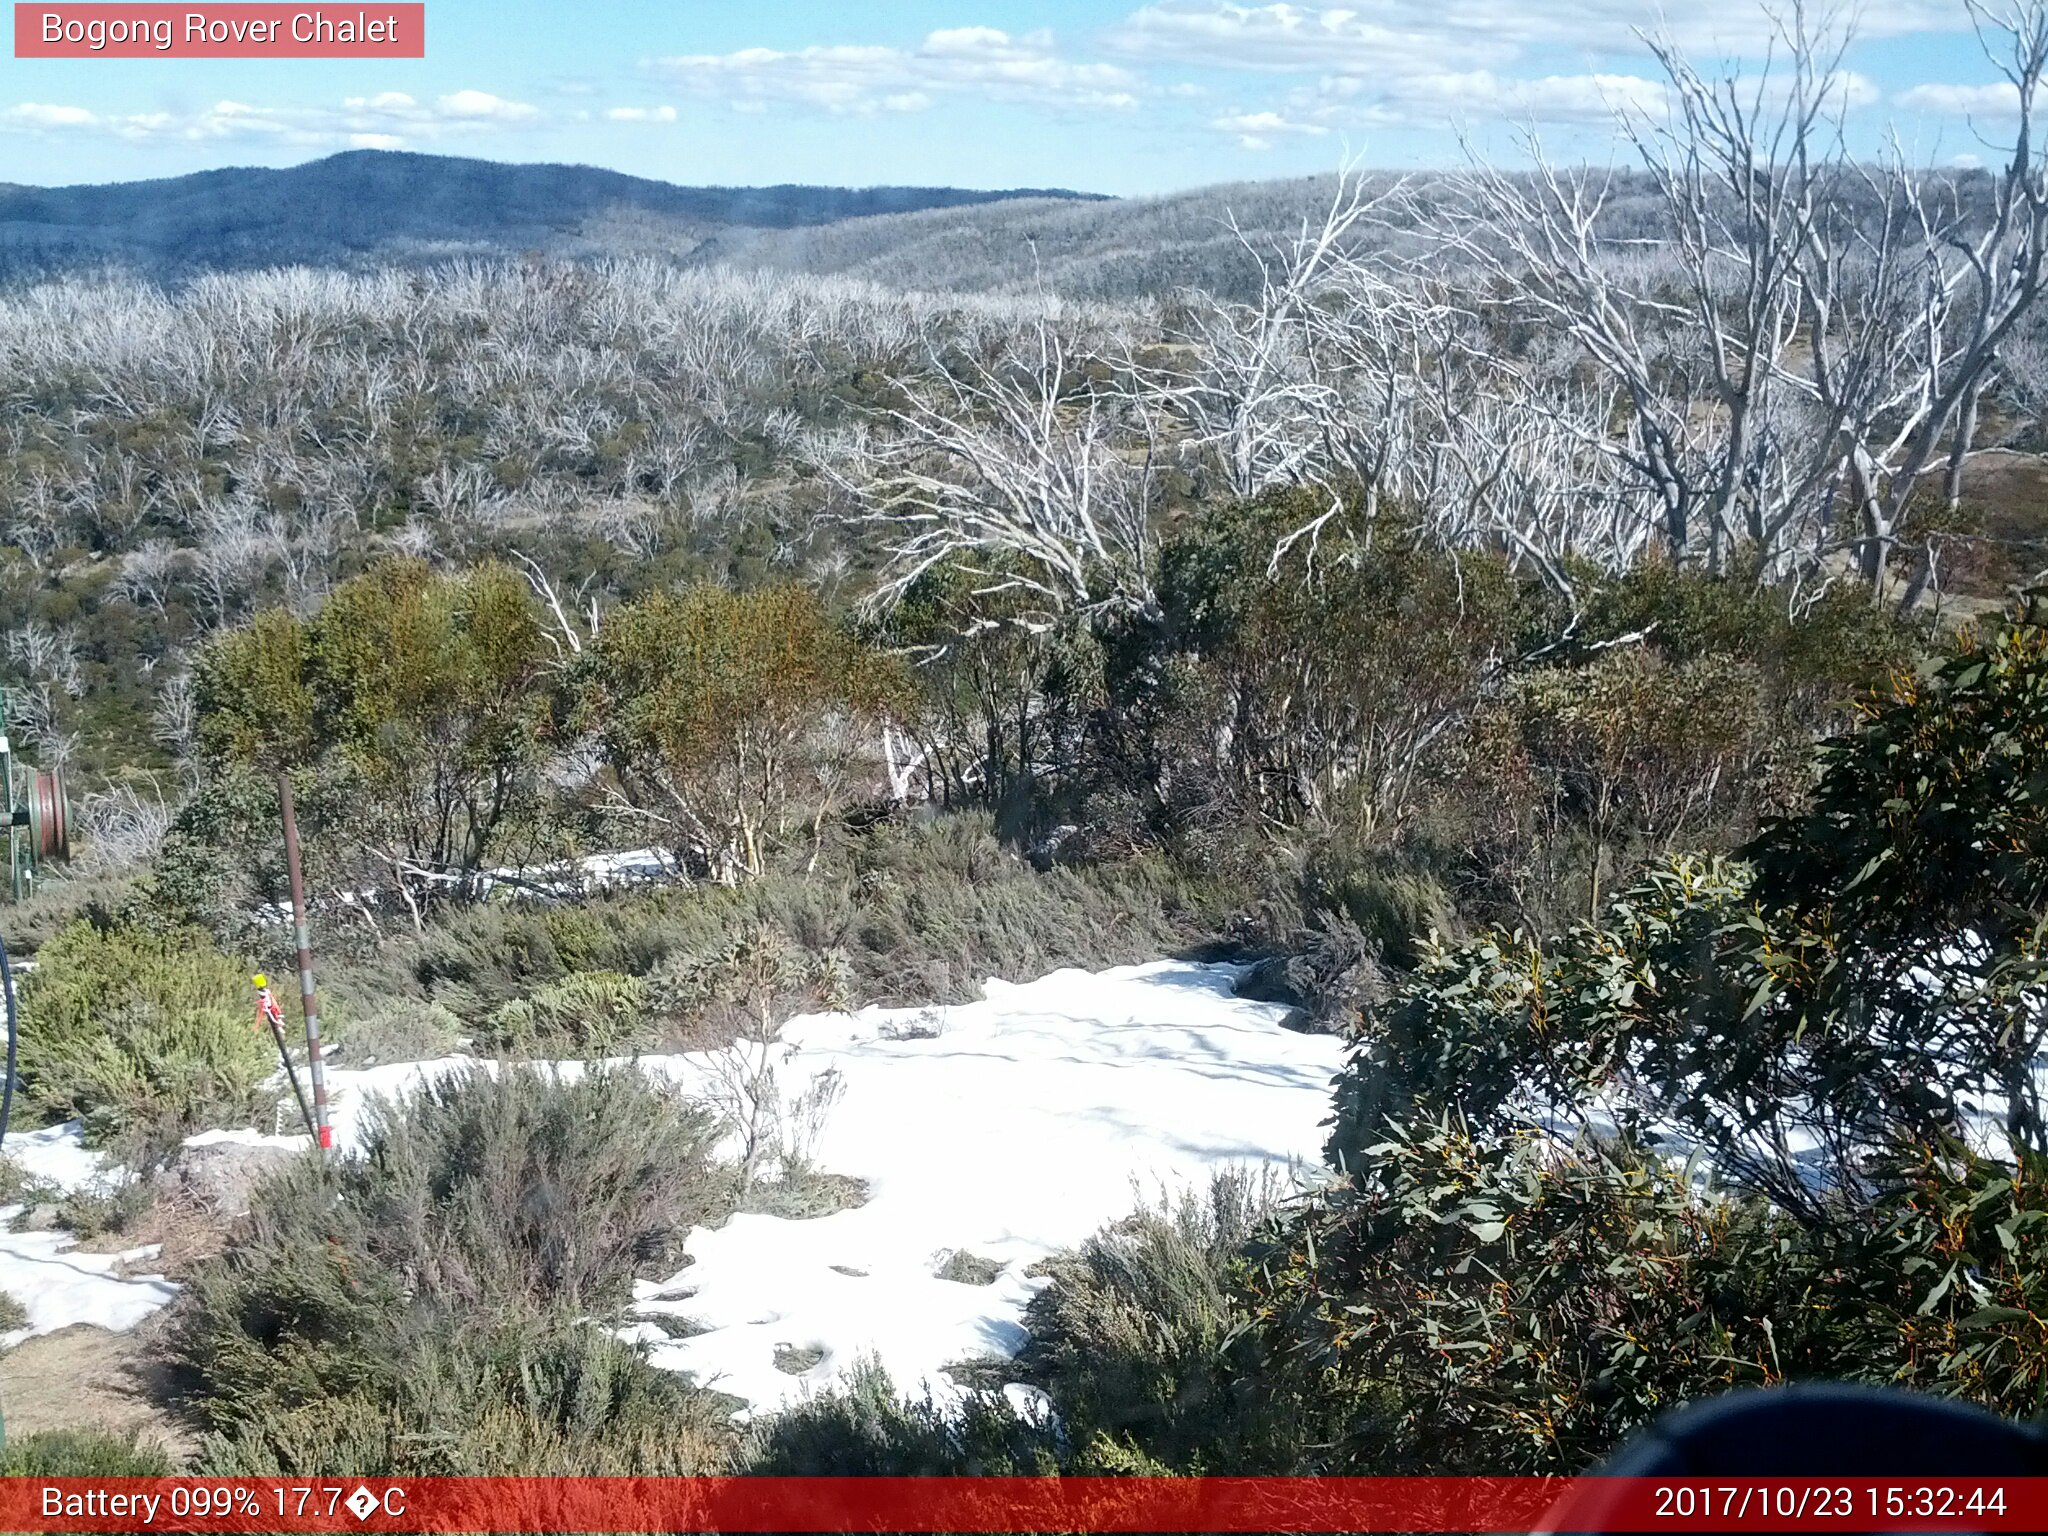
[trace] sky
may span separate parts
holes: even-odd
[[[409,149],[503,160],[580,162],[685,184],[1039,186],[1139,196],[1212,183],[1328,171],[1343,163],[1417,168],[1456,163],[1468,150],[1511,160],[1529,132],[1562,158],[1615,159],[1614,112],[1663,108],[1661,75],[1638,32],[1664,29],[1705,72],[1753,74],[1775,45],[1772,18],[1749,0],[1688,0],[1665,15],[1640,0],[1241,0],[451,0],[428,0],[424,60],[0,59],[0,181],[48,185],[154,178],[231,165],[291,165],[346,148]],[[1894,131],[1915,158],[1936,165],[1991,160],[2018,104],[1972,27],[1966,0],[1865,0],[1839,74],[1853,137],[1870,147]]]

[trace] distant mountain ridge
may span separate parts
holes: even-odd
[[[334,266],[539,251],[554,255],[663,254],[682,257],[726,230],[789,230],[876,215],[967,207],[1021,198],[1100,202],[1095,196],[1056,189],[978,191],[944,187],[684,186],[587,166],[506,163],[392,151],[358,149],[286,169],[231,168],[160,180],[50,188],[0,184],[0,277],[118,263],[161,277],[201,270],[299,263]]]

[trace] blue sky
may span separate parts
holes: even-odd
[[[1659,19],[1641,0],[1239,0],[1051,0],[428,0],[427,58],[408,61],[0,60],[0,181],[56,184],[163,176],[228,165],[289,165],[348,147],[404,148],[501,159],[578,161],[683,183],[1042,185],[1127,194],[1329,169],[1348,157],[1379,166],[1427,166],[1457,160],[1459,132],[1505,156],[1524,126],[1573,157],[1608,158],[1615,105],[1658,106],[1657,70],[1633,32]],[[2014,102],[1971,30],[1964,0],[1867,0],[1843,72],[1854,134],[1870,145],[1890,126],[1929,163],[1988,155]],[[1772,42],[1769,18],[1746,0],[1686,0],[1664,23],[1701,63],[1760,58]]]

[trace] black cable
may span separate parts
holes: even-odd
[[[11,969],[4,940],[0,938],[0,990],[4,990],[7,1034],[7,1046],[4,1082],[0,1082],[0,1146],[3,1146],[10,1118],[17,1058],[18,1033],[17,1000]],[[5,1426],[4,1413],[0,1413],[0,1447],[5,1445]]]
[[[0,1146],[4,1143],[10,1119],[17,1061],[18,1027],[16,992],[4,941],[0,939],[0,988],[4,986],[7,1036],[6,1061],[4,1081],[0,1081]]]

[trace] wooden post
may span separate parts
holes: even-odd
[[[292,790],[288,773],[279,773],[279,789],[302,1002],[305,1024],[317,1141],[322,1151],[331,1150],[333,1142],[324,1072],[310,938]]]

